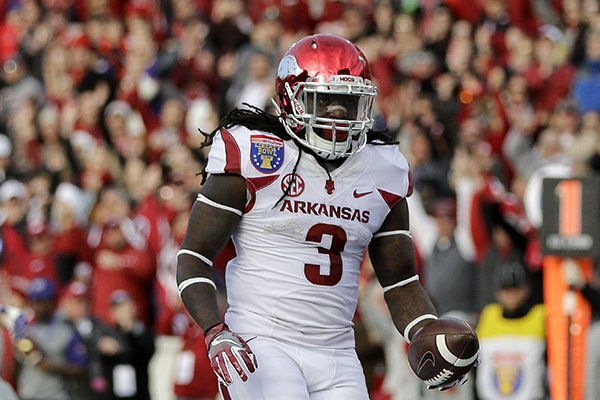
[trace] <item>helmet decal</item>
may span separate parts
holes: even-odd
[[[296,57],[292,55],[287,55],[282,58],[279,64],[278,68],[277,75],[280,79],[284,79],[288,76],[299,76],[303,71],[298,64]]]
[[[295,113],[301,115],[305,113],[305,111],[301,104],[297,99],[295,95],[288,82],[286,82],[285,85],[285,90],[289,98],[292,99],[292,103]]]

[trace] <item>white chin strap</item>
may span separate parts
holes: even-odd
[[[345,141],[336,142],[334,146],[332,141],[327,140],[318,135],[310,126],[305,126],[306,134],[306,142],[313,147],[313,151],[320,157],[327,160],[332,160],[345,157],[348,150],[351,145],[350,136]]]

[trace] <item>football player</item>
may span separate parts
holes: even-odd
[[[412,186],[408,163],[395,144],[373,129],[376,92],[365,55],[351,42],[333,35],[321,34],[305,37],[291,46],[281,59],[276,76],[276,116],[255,108],[234,109],[209,136],[211,148],[206,169],[208,176],[192,208],[187,233],[178,254],[177,280],[180,296],[193,318],[205,331],[209,357],[223,389],[223,398],[248,399],[367,400],[368,394],[362,369],[355,350],[352,319],[357,305],[359,269],[367,248],[396,326],[408,342],[419,329],[437,318],[435,309],[420,284],[415,271],[406,197],[411,196]],[[226,268],[228,308],[223,321],[219,312],[211,270],[211,264],[231,237],[237,254]],[[456,382],[444,382],[444,388]]]

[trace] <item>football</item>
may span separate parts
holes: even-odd
[[[415,374],[429,386],[436,386],[458,380],[470,371],[477,362],[479,354],[479,343],[476,333],[468,323],[460,319],[454,318],[442,317],[431,322],[423,328],[412,338],[408,350],[408,360],[411,368]]]

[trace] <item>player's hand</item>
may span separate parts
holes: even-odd
[[[217,376],[225,385],[230,385],[233,381],[230,368],[231,366],[243,381],[248,380],[248,374],[254,372],[257,367],[256,358],[247,343],[238,335],[230,331],[226,324],[220,323],[205,333],[205,342],[208,349],[208,356],[213,370]]]
[[[469,375],[470,374],[466,374],[451,382],[447,382],[443,384],[437,385],[431,385],[427,386],[427,389],[434,390],[444,391],[451,388],[456,386],[458,384],[463,385],[468,381]],[[481,359],[480,354],[477,358],[477,359],[472,368],[478,367],[481,362]]]

